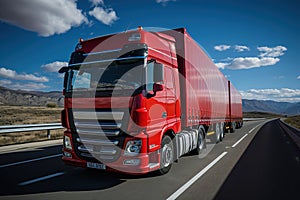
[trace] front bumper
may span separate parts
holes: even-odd
[[[108,171],[124,173],[131,174],[143,174],[148,173],[152,171],[158,170],[160,166],[158,161],[154,163],[149,161],[149,155],[142,155],[138,156],[131,157],[127,156],[121,156],[117,161],[109,163],[104,163],[100,161],[97,163],[106,165],[106,170]],[[80,167],[87,168],[87,161],[80,158],[75,155],[75,153],[64,148],[63,151],[63,155],[62,160],[63,160],[65,164]],[[155,153],[158,159],[159,157],[159,152],[155,152]]]

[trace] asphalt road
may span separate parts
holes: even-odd
[[[279,120],[276,120],[268,123],[260,129],[256,136],[238,162],[221,188],[216,197],[215,200],[219,200],[229,199],[233,200],[262,199],[300,199],[299,193],[300,171],[300,151],[280,127]]]
[[[46,147],[33,148],[15,152],[8,152],[0,154],[0,174],[1,178],[0,199],[73,199],[176,199],[245,199],[249,198],[256,199],[266,199],[263,197],[271,197],[275,188],[275,194],[284,194],[289,197],[297,185],[295,181],[300,179],[299,151],[277,125],[276,121],[268,122],[264,120],[246,122],[242,128],[231,134],[227,134],[224,141],[216,145],[209,145],[205,156],[201,157],[188,155],[180,158],[178,163],[174,163],[170,172],[162,177],[152,174],[141,176],[134,176],[89,170],[64,165],[61,160],[61,145]]]

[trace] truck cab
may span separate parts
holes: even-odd
[[[165,133],[172,139],[181,128],[179,84],[175,43],[175,39],[165,34],[147,32],[139,28],[139,30],[102,37],[80,42],[72,54],[68,67],[63,68],[59,71],[65,73],[64,85],[65,107],[62,113],[62,123],[67,129],[64,134],[63,161],[71,165],[121,171],[128,173],[144,173],[168,167],[173,161],[173,152],[167,149],[162,153],[161,141]],[[165,162],[160,166],[161,153],[168,154]]]

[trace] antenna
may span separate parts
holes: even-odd
[[[133,22],[129,22],[129,23],[125,31],[125,34],[127,32],[132,23]]]

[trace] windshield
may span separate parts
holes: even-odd
[[[113,90],[136,89],[143,85],[144,85],[144,59],[140,59],[133,62],[121,62],[119,61],[111,63],[109,66],[102,64],[83,66],[71,70],[69,74],[69,80],[68,82],[67,91],[74,91],[95,90],[100,91]]]

